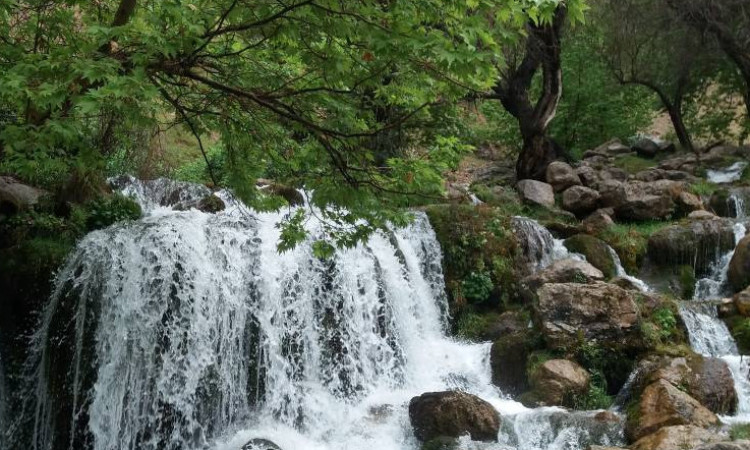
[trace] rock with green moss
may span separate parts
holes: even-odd
[[[510,334],[502,337],[493,342],[490,355],[490,363],[492,371],[492,382],[501,389],[504,393],[515,397],[528,389],[529,383],[527,376],[527,367],[529,356],[533,346],[533,337],[529,331]]]
[[[216,213],[224,210],[227,207],[222,199],[215,195],[208,195],[200,200],[197,205],[197,209],[203,212],[210,213]]]
[[[552,359],[537,365],[530,374],[531,391],[523,395],[520,399],[528,406],[558,406],[575,407],[576,399],[585,395],[589,388],[590,376],[586,370],[575,362],[563,359]]]
[[[584,234],[579,234],[565,240],[564,244],[567,249],[572,252],[584,255],[589,263],[601,271],[607,279],[614,277],[617,273],[615,261],[609,246],[602,240],[590,235]]]
[[[412,399],[409,403],[409,418],[416,437],[422,442],[429,442],[437,438],[456,438],[469,434],[472,440],[486,442],[496,442],[501,422],[501,417],[491,404],[473,395],[459,391],[428,392]]]

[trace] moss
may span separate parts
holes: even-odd
[[[694,194],[698,196],[705,197],[712,195],[718,188],[716,184],[705,181],[699,181],[701,182],[694,183],[689,186],[689,191]]]
[[[107,227],[117,222],[138,219],[142,213],[140,206],[134,199],[119,194],[115,194],[110,196],[101,197],[86,204],[85,206],[88,211],[88,215],[86,223],[89,230],[93,230]]]
[[[611,278],[616,276],[616,267],[615,262],[606,243],[600,239],[586,234],[579,234],[565,240],[564,245],[569,251],[583,254],[588,262],[598,269],[602,271],[606,278]]]
[[[750,351],[750,318],[743,317],[738,315],[734,315],[724,319],[729,329],[737,344],[740,354],[748,354]]]
[[[469,309],[462,311],[456,321],[456,327],[455,334],[459,337],[472,341],[482,341],[487,334],[487,330],[498,316],[494,314],[481,314]]]
[[[675,269],[677,273],[679,285],[681,290],[680,294],[683,299],[692,299],[694,295],[695,291],[696,280],[695,271],[693,267],[689,265],[682,265]]]
[[[518,244],[510,226],[511,217],[504,214],[501,209],[485,205],[476,206],[468,205],[436,205],[425,208],[443,252],[443,265],[446,284],[454,313],[466,307],[468,303],[465,290],[466,282],[470,285],[476,285],[476,274],[488,275],[492,285],[490,296],[483,302],[488,308],[518,302],[519,281],[523,274],[516,263],[519,253]],[[489,283],[483,278],[483,287],[489,287]]]
[[[615,158],[614,163],[615,167],[620,168],[631,174],[633,174],[653,167],[657,164],[654,159],[647,159],[631,154],[627,154]]]
[[[646,258],[648,250],[648,239],[652,234],[661,229],[672,224],[671,222],[654,221],[635,224],[615,224],[609,227],[597,236],[610,245],[616,252],[620,258],[624,268],[628,273],[633,274],[637,273],[640,267]]]
[[[729,433],[730,437],[733,441],[740,440],[745,440],[750,439],[750,424],[734,424],[730,429]]]
[[[607,394],[606,387],[603,386],[595,381],[595,377],[593,376],[587,392],[583,395],[573,396],[567,404],[572,404],[574,409],[581,410],[589,410],[608,409],[614,402],[613,396]]]

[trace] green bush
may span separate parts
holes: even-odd
[[[488,299],[493,289],[493,283],[491,277],[485,272],[471,272],[468,277],[463,280],[462,285],[462,292],[464,297],[473,303],[481,303]]]
[[[86,222],[88,230],[94,230],[107,227],[119,221],[134,220],[140,218],[142,213],[140,205],[134,199],[118,194],[107,197],[102,197],[92,201],[87,204],[87,218]]]

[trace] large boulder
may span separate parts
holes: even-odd
[[[593,211],[597,208],[600,197],[599,191],[583,186],[572,186],[564,191],[562,195],[562,208],[577,215],[584,215]]]
[[[520,283],[525,291],[524,296],[530,303],[538,288],[548,283],[588,283],[605,280],[604,274],[597,268],[588,262],[577,259],[569,258],[556,261],[544,269],[524,278]]]
[[[635,298],[640,294],[611,284],[598,282],[590,284],[564,283],[548,283],[537,290],[538,301],[533,305],[535,318],[549,347],[555,349],[570,349],[579,344],[582,337],[585,341],[617,342],[624,348],[638,349],[641,344],[638,327],[638,308]]]
[[[555,203],[554,191],[552,186],[550,184],[534,180],[526,179],[528,180],[522,180],[517,183],[516,187],[522,200],[527,203],[544,206],[545,207],[554,207]]]
[[[644,360],[639,363],[636,373],[638,374],[631,386],[631,394],[637,397],[644,388],[660,380],[664,380],[677,387],[698,401],[709,410],[717,414],[729,415],[735,413],[738,403],[738,399],[730,369],[724,360],[717,358],[705,357],[695,354],[684,357],[655,357]]]
[[[583,254],[589,263],[601,271],[606,278],[613,278],[617,273],[613,253],[607,243],[593,236],[586,234],[579,234],[565,240],[564,245],[571,252]]]
[[[523,396],[525,400],[533,406],[559,406],[574,407],[574,400],[581,397],[588,391],[590,376],[586,370],[575,362],[563,359],[547,360],[535,368],[531,376],[532,391]]]
[[[491,404],[473,395],[458,391],[428,392],[410,400],[409,407],[409,416],[415,435],[420,441],[425,442],[442,437],[450,437],[455,438],[468,434],[473,441],[496,442],[500,426],[500,416]]]
[[[550,163],[546,170],[546,180],[553,188],[555,192],[561,192],[572,186],[580,185],[581,181],[576,172],[570,165],[564,162],[556,161],[551,163]]]
[[[729,265],[728,274],[728,280],[734,292],[739,292],[750,286],[750,234],[741,239],[735,250]]]
[[[0,176],[0,216],[14,214],[19,211],[30,209],[37,204],[40,198],[47,192],[25,184],[12,177],[6,176]]]
[[[597,185],[597,188],[600,195],[600,202],[601,206],[607,208],[607,207],[616,208],[627,202],[627,197],[626,184],[617,180],[604,180]]]
[[[719,421],[718,417],[699,402],[667,381],[660,379],[644,389],[634,414],[629,414],[626,431],[631,440],[636,440],[655,432],[664,427],[679,425],[693,425],[705,428],[718,425]]]
[[[640,138],[631,148],[636,152],[638,156],[646,158],[652,158],[656,156],[660,151],[660,147],[657,143],[650,139],[646,138]]]
[[[674,212],[674,203],[671,198],[661,195],[640,195],[642,196],[633,197],[627,200],[616,208],[616,214],[618,218],[624,221],[630,221],[635,222],[668,218]]]
[[[654,433],[639,439],[636,443],[629,448],[632,450],[671,450],[696,449],[703,445],[716,443],[722,440],[720,436],[716,433],[696,426],[688,425],[677,425],[675,426],[668,426],[660,429]]]
[[[704,206],[702,200],[696,195],[683,190],[675,197],[676,211],[677,216],[682,217],[688,216],[692,212],[703,210]]]
[[[698,274],[704,274],[709,270],[712,263],[722,254],[733,248],[735,239],[732,221],[724,219],[716,219],[714,220],[694,220],[684,224],[679,224],[666,227],[652,234],[648,242],[648,254],[652,262],[671,266],[688,265],[692,266]]]
[[[508,335],[525,331],[529,328],[529,319],[528,315],[521,311],[514,311],[506,311],[501,314],[495,319],[490,320],[483,332],[479,336],[482,340],[489,341],[494,341]]]
[[[613,210],[609,208],[604,208],[595,211],[584,219],[581,224],[582,229],[588,234],[598,234],[605,231],[615,224],[612,218]]]
[[[592,150],[593,153],[601,155],[610,157],[622,155],[631,153],[633,151],[629,146],[625,145],[618,139],[613,139],[609,141]]]

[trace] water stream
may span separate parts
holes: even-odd
[[[623,442],[622,423],[596,421],[593,412],[570,413],[558,408],[529,409],[505,397],[491,382],[490,345],[461,342],[447,336],[447,305],[441,267],[441,251],[426,216],[418,212],[414,223],[405,229],[375,233],[366,245],[339,251],[329,261],[313,257],[312,240],[323,236],[322,226],[314,216],[307,219],[312,238],[293,250],[279,254],[276,249],[280,231],[276,226],[286,212],[258,214],[233,201],[226,211],[213,215],[193,210],[175,211],[174,204],[188,205],[207,193],[202,189],[161,181],[146,183],[121,178],[118,188],[137,197],[147,212],[143,219],[94,232],[83,239],[56,278],[55,290],[35,338],[32,392],[26,409],[32,413],[34,449],[238,449],[251,438],[269,439],[284,449],[334,450],[357,449],[407,450],[420,448],[411,431],[406,405],[412,397],[430,391],[461,389],[487,399],[504,417],[499,443],[480,447],[495,449],[585,449],[590,443],[615,444]],[[540,225],[519,219],[518,224],[527,232],[529,253],[540,267],[568,253]]]
[[[717,184],[730,183],[739,180],[748,164],[746,161],[739,161],[723,169],[713,169],[707,170],[706,175],[709,182]]]

